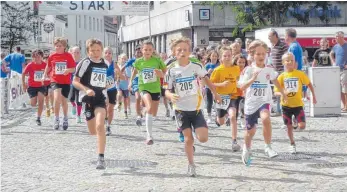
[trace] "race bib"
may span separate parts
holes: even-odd
[[[256,84],[252,84],[251,87],[252,92],[252,96],[257,97],[264,97],[266,96],[267,88],[268,85],[266,84],[254,83]]]
[[[222,99],[221,103],[216,103],[216,108],[219,109],[227,110],[230,104],[230,96],[228,95],[221,95],[221,99]]]
[[[148,83],[152,83],[157,81],[157,77],[154,71],[154,69],[150,68],[146,68],[142,70],[142,76],[143,82],[144,84]]]
[[[295,93],[298,92],[299,82],[298,83],[298,78],[288,78],[284,80],[284,86],[286,91],[291,93]]]
[[[115,83],[115,81],[113,77],[112,76],[108,76],[106,80],[106,87],[110,88],[114,87]]]
[[[67,67],[66,62],[56,62],[55,69],[55,74],[60,75],[62,75],[66,69]]]
[[[34,81],[39,82],[41,82],[43,77],[44,72],[42,71],[35,71],[34,74]]]
[[[99,68],[93,67],[92,70],[91,78],[90,80],[90,84],[95,87],[99,87],[104,88],[106,87],[106,68]]]
[[[198,91],[197,86],[197,81],[195,77],[193,75],[192,77],[176,78],[176,86],[177,93],[180,97],[184,97],[194,95],[196,95]]]

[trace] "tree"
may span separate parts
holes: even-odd
[[[287,14],[289,13],[292,17],[296,19],[300,22],[307,25],[310,21],[309,15],[311,11],[320,8],[325,12],[332,5],[326,1],[317,1],[314,3],[306,1],[259,1],[251,2],[247,1],[241,2],[228,2],[230,1],[220,2],[216,1],[214,2],[203,2],[203,4],[207,4],[217,6],[222,9],[226,7],[231,7],[232,11],[236,14],[236,19],[237,25],[233,32],[233,36],[237,36],[241,28],[243,28],[241,31],[243,33],[247,31],[252,31],[266,26],[270,26],[279,27],[283,26],[288,20]],[[313,5],[303,12],[299,13],[292,11],[304,5]],[[329,19],[326,14],[323,14],[318,18],[327,25],[329,23]]]
[[[8,48],[11,53],[14,46],[26,43],[26,45],[33,35],[35,31],[34,25],[35,23],[34,17],[34,13],[30,5],[30,1],[27,2],[21,1],[14,3],[9,4],[9,3],[5,1],[1,1],[1,48]]]

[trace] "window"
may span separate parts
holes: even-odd
[[[100,23],[100,31],[103,32],[103,24],[104,26],[103,21],[101,18]]]
[[[87,30],[87,16],[85,14],[84,19],[84,29]]]
[[[167,1],[160,1],[160,4],[162,4],[166,2]]]
[[[82,21],[81,23],[81,16],[79,14],[78,19],[78,23],[79,21],[78,25],[80,29],[82,24],[81,25]]]
[[[153,10],[154,8],[154,1],[150,1],[150,10]]]
[[[95,31],[95,18],[93,18],[93,31]]]
[[[95,20],[97,21],[96,24],[97,22],[96,26],[97,24],[97,32],[99,32],[99,19]]]
[[[92,29],[92,24],[91,17],[89,17],[89,31],[93,30]]]

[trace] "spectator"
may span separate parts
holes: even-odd
[[[21,49],[20,47],[16,47],[16,52],[8,55],[2,60],[3,65],[2,66],[3,71],[7,71],[6,70],[7,65],[9,65],[11,72],[10,76],[12,77],[13,75],[12,71],[13,72],[15,72],[19,74],[22,74],[22,71],[25,65],[25,59],[24,55],[21,54]]]
[[[160,53],[160,58],[163,60],[161,61],[166,61],[168,58],[167,54],[165,52],[161,52],[163,53]]]
[[[4,71],[2,68],[2,61],[5,57],[7,55],[3,52],[1,52],[1,59],[0,63],[1,67],[1,76],[0,77],[2,78],[6,78],[7,77],[7,73],[9,72],[7,68],[6,67]]]
[[[234,42],[234,43],[230,45],[231,50],[232,54],[232,57],[236,57],[234,56],[241,54],[241,46],[238,42]]]
[[[344,39],[344,32],[340,31],[336,33],[336,40],[337,44],[333,47],[331,52],[330,55],[331,62],[334,63],[335,66],[339,66],[341,71],[340,75],[341,79],[341,100],[343,104],[342,112],[347,112],[347,43]],[[335,53],[335,57],[333,56]]]
[[[288,52],[292,52],[295,57],[295,59],[297,67],[298,70],[302,70],[303,62],[303,51],[301,46],[296,40],[297,34],[296,30],[292,28],[289,28],[285,30],[285,41],[289,46]]]
[[[282,56],[288,51],[288,47],[285,43],[280,40],[278,35],[277,31],[273,30],[271,30],[268,35],[268,38],[271,43],[271,47],[270,56],[269,58],[271,62],[271,64],[275,69],[277,73],[281,74],[284,70],[284,68],[282,62]],[[280,101],[280,97],[278,96],[277,95],[274,99],[277,104],[277,108],[275,116],[277,116],[281,114]]]
[[[314,60],[313,61],[312,67],[320,67],[331,66],[331,60],[329,58],[329,54],[331,50],[328,47],[328,42],[326,38],[322,38],[320,41],[320,49],[316,50],[313,56]]]
[[[307,68],[308,64],[308,59],[309,55],[308,57],[308,52],[305,47],[302,47],[303,53],[303,63]]]

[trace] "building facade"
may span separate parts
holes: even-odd
[[[150,9],[150,22],[147,16],[124,16],[120,25],[119,34],[119,39],[123,45],[122,49],[129,55],[133,55],[134,51],[134,47],[142,41],[149,38],[150,34],[152,41],[155,45],[157,51],[170,53],[169,45],[172,40],[182,36],[190,37],[194,47],[204,47],[213,42],[218,42],[223,38],[227,38],[233,41],[232,33],[233,29],[237,26],[236,19],[231,7],[225,7],[222,9],[216,6],[202,5],[198,2],[190,1],[154,1]],[[328,9],[329,26],[347,26],[347,3],[337,3],[331,2],[332,6]],[[327,24],[321,22],[318,17],[322,14],[322,10],[313,9],[310,13],[310,22],[307,26],[327,26]],[[282,26],[304,26],[288,13],[285,15],[288,19]],[[291,9],[291,11],[301,14],[311,6],[307,5],[296,9]],[[241,37],[254,37],[254,33],[250,32],[251,33],[241,34]]]

